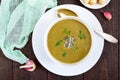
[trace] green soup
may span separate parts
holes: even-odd
[[[50,53],[54,58],[61,62],[66,63],[75,63],[83,59],[88,53],[90,49],[91,45],[91,36],[88,30],[84,24],[76,20],[72,19],[66,19],[62,20],[53,25],[48,34],[47,39],[47,46]]]

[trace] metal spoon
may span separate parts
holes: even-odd
[[[78,15],[74,12],[71,10],[63,8],[61,8],[57,10],[58,15],[57,13],[58,17],[62,17],[61,14],[62,13],[64,14],[62,15],[69,16],[74,16],[78,17]]]
[[[99,35],[107,41],[113,43],[117,43],[118,41],[116,38],[111,35],[107,33],[102,32],[95,29],[94,28],[95,33],[99,34]],[[58,17],[72,16],[74,16],[78,17],[78,16],[74,11],[67,9],[61,8],[63,9],[59,9],[57,12]],[[69,14],[67,14],[68,11]]]

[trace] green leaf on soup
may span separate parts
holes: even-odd
[[[69,35],[70,35],[71,31],[67,31],[66,34]]]
[[[55,46],[59,46],[62,42],[62,40],[60,40],[56,42]]]
[[[80,39],[86,39],[85,35],[83,34],[81,30],[80,29],[78,36]]]
[[[68,56],[67,55],[67,53],[65,52],[61,55],[64,57]]]
[[[64,28],[64,32],[66,35],[70,35],[71,31],[69,30],[66,29],[68,28]]]
[[[77,53],[78,49],[77,45],[75,45],[74,48],[74,53]]]

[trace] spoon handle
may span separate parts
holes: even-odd
[[[94,31],[102,37],[109,42],[113,43],[117,43],[118,41],[116,38],[109,34],[103,32],[97,31],[95,28]]]

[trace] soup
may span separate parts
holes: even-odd
[[[50,53],[54,58],[61,62],[66,63],[75,63],[83,59],[88,53],[90,49],[91,45],[91,37],[90,33],[84,24],[76,20],[72,19],[65,19],[60,21],[59,21],[55,24],[54,24],[48,33],[47,40],[47,46]]]

